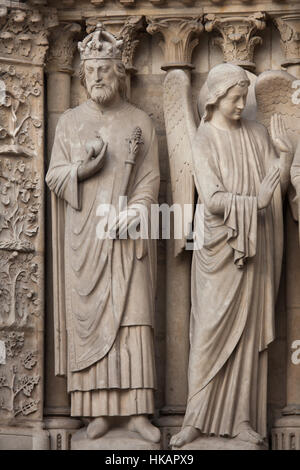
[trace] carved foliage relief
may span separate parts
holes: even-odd
[[[43,83],[42,73],[39,71],[31,71],[29,68],[7,64],[0,64],[0,140],[1,146],[0,151],[0,155],[7,154],[28,157],[33,157],[37,155],[36,151],[36,142],[41,140],[42,130],[42,116],[41,95]]]
[[[54,25],[56,21],[55,16],[50,13],[44,16],[37,10],[33,9],[13,9],[9,10],[4,6],[0,8],[0,56],[10,57],[29,62],[27,63],[43,64],[48,47],[48,28]]]
[[[43,118],[43,62],[48,46],[46,20],[37,11],[24,8],[23,10],[0,8],[0,418],[1,422],[14,423],[16,419],[24,421],[27,416],[34,419],[40,419],[42,415],[42,389],[41,384],[42,350],[42,338],[40,333],[43,329],[43,226],[42,228],[44,159]],[[47,23],[52,20],[50,14]]]
[[[40,381],[40,377],[37,373],[38,356],[35,350],[27,349],[25,345],[26,341],[24,332],[13,330],[8,331],[0,331],[0,342],[2,353],[0,356],[0,413],[1,419],[6,418],[23,417],[38,411],[39,398],[37,397],[36,388]]]

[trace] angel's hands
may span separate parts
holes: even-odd
[[[276,113],[271,116],[271,134],[273,142],[275,146],[279,153],[284,153],[293,154],[293,148],[292,143],[288,135],[285,124],[281,115]]]
[[[258,197],[258,209],[262,209],[267,207],[270,203],[274,192],[280,180],[280,175],[279,168],[275,166],[275,167],[271,168],[261,183],[259,190]]]

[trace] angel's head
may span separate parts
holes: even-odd
[[[209,94],[205,106],[205,113],[203,117],[203,121],[209,121],[212,117],[214,111],[218,109],[226,118],[233,120],[239,120],[246,103],[248,88],[250,82],[246,73],[240,66],[227,63],[218,65],[212,68],[209,73],[206,81]]]

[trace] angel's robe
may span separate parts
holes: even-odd
[[[208,122],[201,124],[196,134],[193,146],[194,177],[200,200],[204,205],[204,221],[195,229],[197,234],[203,236],[203,246],[193,252],[192,273],[192,302],[190,332],[189,391],[187,409],[183,425],[195,427],[206,434],[234,436],[238,433],[239,424],[246,421],[261,435],[266,436],[267,346],[274,338],[274,307],[280,276],[283,236],[281,191],[279,183],[274,193],[270,204],[266,209],[258,210],[257,198],[260,185],[268,170],[278,159],[266,129],[255,121],[242,120],[239,128],[230,131],[218,129]]]
[[[145,113],[125,101],[119,106],[101,113],[96,103],[90,100],[63,114],[58,122],[50,165],[46,178],[47,183],[52,192],[53,248],[56,375],[68,374],[68,390],[80,396],[77,402],[72,404],[72,415],[97,416],[103,414],[135,414],[135,410],[119,410],[120,403],[115,410],[109,403],[106,410],[99,409],[99,394],[96,405],[86,407],[84,403],[90,403],[90,395],[83,396],[84,392],[94,394],[96,389],[108,390],[148,389],[154,392],[154,367],[152,337],[156,259],[155,244],[150,240],[114,240],[102,234],[107,233],[119,209],[119,199],[124,181],[125,161],[128,157],[129,140],[136,126],[141,128],[143,141],[130,177],[128,192],[128,208],[139,205],[148,210],[157,199],[159,184],[159,168],[156,135],[151,121]],[[77,172],[79,165],[87,156],[86,143],[95,140],[98,133],[108,145],[103,168],[94,176],[82,182],[78,181]],[[136,395],[132,395],[131,402],[136,401]]]

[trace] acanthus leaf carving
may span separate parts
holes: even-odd
[[[12,253],[1,251],[0,264],[0,329],[15,328],[32,327],[34,323],[34,319],[40,315],[40,301],[38,295],[38,288],[37,288],[39,272],[38,263],[36,262],[32,253],[27,254],[15,252]]]
[[[50,29],[57,25],[57,20],[56,13],[52,10],[47,11],[47,14],[43,14],[38,10],[33,7],[21,4],[19,8],[13,7],[1,7],[0,14],[0,24],[1,28],[0,37],[0,55],[5,58],[13,58],[21,62],[42,65],[48,48],[48,35]]]
[[[190,16],[182,17],[176,16],[162,17],[147,17],[148,26],[147,31],[152,35],[159,33],[163,38],[160,44],[163,51],[166,64],[163,68],[168,70],[170,67],[183,68],[193,68],[191,61],[192,53],[199,41],[199,34],[203,31],[202,16]]]
[[[248,16],[224,17],[211,14],[205,15],[205,28],[207,32],[211,32],[216,29],[219,34],[219,36],[213,38],[213,43],[221,48],[224,56],[224,61],[233,63],[251,69],[255,69],[255,64],[253,60],[255,46],[262,44],[262,38],[259,36],[253,36],[256,32],[264,29],[266,25],[266,16],[261,11]]]
[[[50,46],[47,59],[47,72],[56,71],[60,71],[69,73],[73,73],[72,65],[74,54],[77,47],[77,43],[75,40],[76,36],[81,30],[81,26],[76,23],[61,23],[58,27],[54,28],[51,34]]]
[[[133,16],[129,17],[121,29],[118,35],[118,39],[122,39],[123,43],[122,60],[128,71],[133,70],[133,62],[134,54],[139,43],[139,34],[144,28],[144,18],[141,16]]]
[[[282,65],[285,66],[293,64],[300,64],[300,14],[292,14],[290,15],[282,16],[274,19],[274,22],[278,29],[280,33],[281,37],[281,46],[284,52],[286,59]]]

